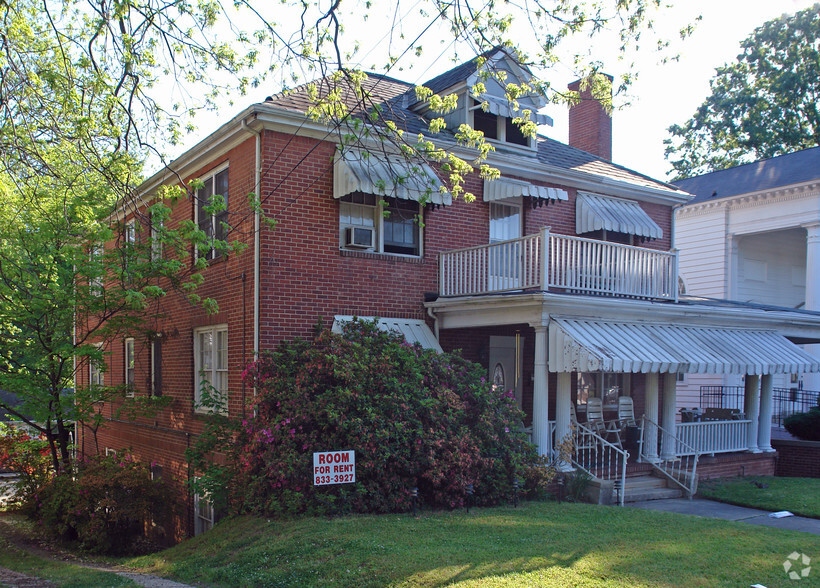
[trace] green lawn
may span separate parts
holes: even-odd
[[[208,533],[159,554],[130,560],[129,565],[185,582],[227,586],[421,586],[700,586],[764,584],[769,587],[790,585],[781,564],[793,550],[820,559],[820,536],[710,519],[624,508],[548,502],[525,504],[518,508],[506,507],[424,515],[416,519],[406,515],[307,518],[284,521],[240,517],[226,520]]]
[[[814,518],[820,518],[820,479],[776,477],[756,477],[752,478],[736,478],[715,480],[701,483],[697,492],[704,497],[728,503],[774,511],[788,510],[794,514]]]
[[[40,558],[18,549],[5,537],[0,534],[0,566],[28,575],[46,579],[61,587],[82,588],[93,586],[135,586],[134,582],[113,573],[94,570],[61,561],[53,561]]]

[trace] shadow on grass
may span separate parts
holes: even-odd
[[[246,517],[230,519],[208,533],[158,555],[133,561],[187,581],[217,585],[348,586],[538,585],[547,586],[697,586],[765,584],[771,588],[787,581],[781,564],[792,550],[820,557],[820,537],[715,520],[634,509],[571,504],[529,503],[517,508],[474,509],[470,512],[427,513],[416,519],[406,515],[356,516],[333,519],[299,519],[287,521],[268,521]]]

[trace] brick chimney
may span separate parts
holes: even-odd
[[[612,160],[612,118],[592,95],[590,87],[580,93],[580,102],[570,107],[569,114],[569,145],[586,151],[607,160]],[[579,92],[582,80],[576,80],[568,85],[569,90]],[[611,82],[613,76],[604,74]]]

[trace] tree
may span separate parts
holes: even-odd
[[[767,22],[741,43],[742,50],[736,63],[719,68],[710,85],[712,93],[687,123],[669,127],[671,138],[666,140],[666,155],[679,179],[820,145],[820,3],[792,16],[785,15]]]
[[[242,236],[229,226],[222,240],[189,222],[173,228],[161,225],[176,201],[197,198],[197,181],[159,191],[146,206],[138,192],[144,162],[151,156],[173,174],[177,172],[164,156],[165,146],[177,144],[199,110],[211,108],[230,87],[242,92],[276,76],[281,90],[317,77],[343,81],[348,90],[346,103],[338,93],[317,93],[309,114],[344,136],[373,132],[409,158],[436,159],[450,170],[448,188],[459,195],[464,177],[476,167],[492,174],[482,163],[489,150],[480,133],[468,128],[456,130],[455,139],[476,149],[470,163],[438,148],[432,141],[443,121],[436,118],[422,137],[408,138],[367,90],[367,74],[348,66],[358,52],[358,42],[345,35],[345,25],[375,9],[369,1],[342,6],[340,2],[276,4],[276,12],[289,11],[279,24],[264,15],[262,6],[243,0],[234,3],[143,0],[0,0],[0,186],[4,205],[0,211],[0,386],[24,399],[22,408],[0,405],[46,434],[56,470],[71,466],[68,427],[72,420],[99,427],[98,403],[122,394],[122,390],[96,386],[76,387],[76,374],[102,362],[107,350],[94,344],[126,332],[151,338],[158,300],[172,287],[184,290],[192,302],[216,310],[212,300],[200,300],[195,291],[206,261],[185,255],[193,245],[239,250]],[[525,66],[548,68],[555,64],[558,46],[571,35],[590,35],[614,25],[624,47],[636,43],[661,0],[549,0],[529,0],[520,5],[453,0],[425,0],[406,11],[396,2],[393,32],[398,40],[380,68],[386,74],[430,45],[423,35],[436,27],[452,41],[460,54],[482,55],[495,45],[512,49],[524,30],[530,31],[530,55],[518,54]],[[525,92],[541,92],[555,101],[579,98],[542,81],[523,87],[506,86],[511,102]],[[421,90],[437,112],[446,112],[453,99]],[[168,255],[153,257],[152,228]],[[217,196],[205,204],[215,215],[225,206]],[[597,65],[578,61],[579,74],[595,73]],[[530,134],[535,127],[524,115],[516,121]],[[609,85],[594,84],[596,95],[608,96]],[[410,21],[422,32],[400,30]],[[257,208],[263,195],[249,195]]]

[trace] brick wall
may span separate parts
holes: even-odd
[[[778,458],[776,472],[776,476],[795,477],[820,478],[820,442],[797,440],[772,440],[772,445],[778,452]]]
[[[475,175],[466,178],[466,189],[478,196],[475,202],[456,201],[452,206],[424,208],[421,258],[339,250],[339,203],[332,194],[334,144],[306,137],[297,137],[273,131],[262,132],[262,184],[260,194],[266,215],[277,222],[275,228],[262,228],[260,264],[261,271],[260,350],[272,349],[283,340],[309,336],[320,316],[328,326],[336,315],[385,316],[428,319],[423,305],[424,293],[438,291],[438,254],[443,251],[488,243],[490,206],[482,200],[483,181]],[[229,167],[229,201],[231,238],[245,242],[245,252],[215,260],[203,271],[204,282],[196,294],[216,299],[220,312],[210,316],[199,306],[190,304],[182,293],[171,291],[150,310],[159,317],[153,327],[163,335],[163,394],[171,399],[170,407],[149,418],[138,418],[134,424],[118,421],[116,404],[109,403],[99,408],[110,423],[94,435],[84,430],[79,437],[80,448],[89,454],[106,448],[131,450],[140,460],[160,464],[166,477],[180,488],[179,510],[172,532],[177,539],[192,531],[191,504],[181,485],[190,476],[183,450],[202,432],[203,418],[194,412],[193,330],[199,327],[220,324],[228,325],[229,409],[232,415],[240,415],[249,392],[242,384],[240,375],[253,355],[253,214],[245,199],[254,189],[255,140],[250,134],[247,140],[185,179],[203,177],[226,162]],[[444,349],[462,348],[468,358],[481,362],[491,334],[513,336],[517,330],[524,339],[523,406],[529,416],[532,412],[532,359],[534,352],[534,332],[528,325],[441,332]],[[523,218],[525,235],[549,225],[555,233],[575,235],[575,189],[568,189],[569,201],[532,208],[530,199],[524,199]],[[150,371],[150,341],[138,338],[135,342],[137,394],[147,394]],[[109,370],[105,377],[108,384],[122,384],[124,376],[123,338],[109,342]],[[671,208],[641,204],[647,212],[665,230],[665,237],[646,246],[668,249]],[[186,198],[176,205],[169,225],[193,218],[195,201]],[[556,389],[556,374],[549,374],[550,391]],[[554,415],[554,391],[550,399],[550,415]],[[194,253],[188,252],[185,261],[190,262]],[[89,377],[85,369],[79,383]]]
[[[715,478],[720,478],[746,476],[770,476],[775,475],[775,463],[778,457],[775,452],[757,454],[741,453],[718,454],[712,457],[703,456],[698,460],[697,471],[699,480],[703,481]]]

